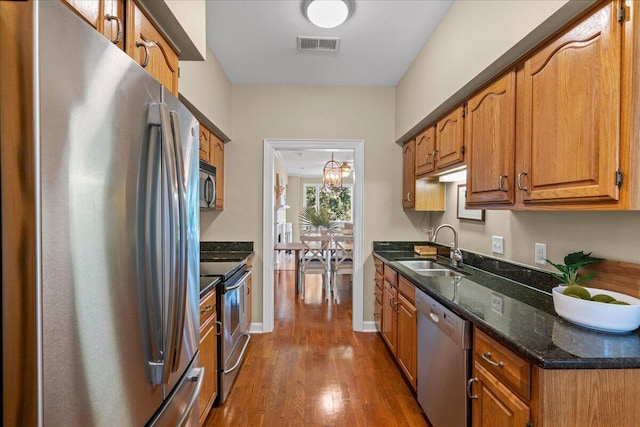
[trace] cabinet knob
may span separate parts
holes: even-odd
[[[479,381],[478,378],[477,378],[473,377],[475,378],[470,378],[467,383],[467,395],[469,399],[478,399],[478,395],[472,395],[472,384]]]
[[[482,358],[491,365],[495,367],[499,367],[500,368],[504,367],[504,363],[500,361],[501,362],[495,362],[492,360],[491,359],[492,355],[490,352],[486,352],[481,355]]]
[[[144,61],[140,64],[142,68],[146,68],[148,65],[150,58],[149,48],[159,45],[157,41],[149,41],[143,40],[141,41],[137,41],[136,44],[137,47],[143,47],[145,51],[145,57]]]
[[[212,305],[208,305],[204,307],[199,311],[202,313],[204,313],[212,311],[214,307]]]
[[[502,184],[503,180],[508,178],[508,175],[501,175],[499,176],[498,185],[498,190],[502,192],[508,192],[508,190],[504,188]]]
[[[521,181],[522,176],[528,176],[528,173],[526,172],[519,172],[517,176],[517,188],[523,191],[528,191],[528,187],[523,187]]]
[[[121,42],[123,35],[123,26],[121,20],[116,16],[108,14],[106,14],[105,17],[106,20],[111,21],[115,20],[117,25],[117,34],[115,39],[111,40],[112,43],[117,45],[117,44]]]

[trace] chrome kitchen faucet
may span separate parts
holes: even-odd
[[[448,224],[442,224],[436,228],[432,236],[431,241],[432,243],[435,242],[438,232],[443,228],[449,228],[452,230],[454,237],[454,241],[450,250],[450,263],[452,267],[458,267],[462,262],[462,254],[458,246],[458,237],[456,229],[452,225]]]

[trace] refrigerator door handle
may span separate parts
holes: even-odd
[[[169,204],[167,219],[169,223],[169,230],[168,237],[170,250],[169,269],[169,279],[163,282],[162,261],[158,264],[153,262],[155,254],[162,251],[157,248],[162,246],[162,237],[157,235],[153,227],[155,218],[158,214],[159,207],[153,203],[153,194],[160,194],[163,184],[154,179],[153,165],[149,164],[147,168],[147,197],[144,208],[144,241],[151,245],[144,257],[148,263],[145,268],[147,279],[146,300],[150,339],[150,352],[148,364],[151,384],[158,385],[167,383],[174,356],[169,345],[174,338],[165,334],[173,334],[175,329],[171,327],[175,322],[175,314],[168,319],[168,330],[162,327],[165,316],[163,306],[163,291],[167,281],[170,283],[175,281],[175,252],[174,248],[176,239],[175,198],[167,197]],[[164,176],[159,177],[171,187],[177,187],[175,180],[175,161],[172,161],[173,153],[169,148],[173,147],[173,142],[167,105],[159,103],[153,103],[149,105],[147,122],[151,127],[149,134],[150,150],[155,148],[154,141],[158,140],[157,129],[160,128],[160,149]],[[174,298],[170,295],[169,302],[169,313],[173,314],[175,310]],[[160,200],[161,206],[167,195],[163,193]],[[153,163],[155,156],[149,154],[149,162]],[[174,189],[171,194],[176,194]]]
[[[178,256],[176,304],[177,308],[175,322],[173,325],[175,328],[175,340],[172,346],[172,350],[175,355],[171,369],[173,372],[177,371],[180,361],[181,348],[183,339],[186,307],[187,299],[188,275],[188,262],[187,252],[188,248],[187,239],[187,228],[186,197],[184,163],[182,152],[182,145],[179,118],[175,110],[169,113],[173,138],[173,146],[175,167],[177,182],[178,218],[178,243],[179,247],[178,252]]]
[[[180,203],[178,195],[179,181],[176,168],[175,145],[169,111],[166,104],[160,103],[160,119],[162,139],[162,157],[165,167],[166,180],[169,186],[167,195],[169,210],[167,217],[169,224],[169,252],[170,256],[169,265],[169,279],[164,283],[169,291],[167,332],[165,343],[163,374],[162,383],[167,384],[176,359],[180,355],[175,353],[176,343],[178,333],[177,326],[180,315],[184,311],[180,306],[180,273],[177,267],[180,263],[181,250],[180,243]]]
[[[182,427],[185,426],[193,407],[199,396],[200,391],[204,380],[205,372],[205,367],[197,367],[199,368],[194,368],[188,373],[187,381],[197,381],[196,385],[191,396],[188,401],[184,411],[181,416],[177,424],[178,427]]]

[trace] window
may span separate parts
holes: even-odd
[[[352,222],[352,185],[345,185],[342,187],[331,190],[327,190],[323,188],[322,184],[304,184],[305,198],[305,206],[311,206],[317,209],[321,207],[327,207],[331,215],[332,221]]]

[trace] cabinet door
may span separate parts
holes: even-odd
[[[213,133],[211,133],[210,139],[211,143],[209,156],[211,164],[216,167],[216,210],[223,210],[224,206],[224,142]]]
[[[522,162],[517,169],[522,179],[522,196],[525,203],[597,201],[615,201],[620,196],[616,182],[620,138],[621,26],[617,21],[617,2],[609,2],[552,41],[524,63],[521,81],[518,82],[518,96],[522,98],[522,105],[517,106],[522,113],[522,119],[518,126],[519,139],[518,157]]]
[[[208,129],[200,123],[199,129],[200,127],[199,134],[199,156],[200,160],[202,160],[207,163],[211,163],[210,158],[210,133]]]
[[[374,319],[377,331],[382,331],[382,317],[383,297],[384,287],[383,289],[384,280],[382,274],[377,270],[375,274],[374,300]]]
[[[464,159],[464,147],[463,132],[464,128],[463,113],[463,106],[460,106],[437,122],[436,129],[436,166],[438,170],[442,170],[463,163]]]
[[[178,56],[174,49],[170,46],[160,31],[155,27],[151,21],[133,1],[129,0],[126,34],[127,53],[177,97],[178,93]]]
[[[478,397],[472,400],[472,423],[473,427],[525,427],[530,419],[530,408],[513,393],[493,376],[477,362],[474,362],[473,377],[478,380],[473,384],[472,393]]]
[[[417,371],[417,311],[414,305],[402,295],[398,294],[397,332],[397,351],[396,356],[399,364],[414,389],[416,389]]]
[[[382,304],[382,335],[385,341],[394,355],[396,354],[397,318],[397,314],[395,310],[395,304],[397,301],[397,292],[396,288],[392,286],[385,279]]]
[[[416,176],[421,176],[434,171],[435,169],[434,155],[435,151],[435,127],[432,126],[416,137],[416,148],[415,157],[416,161],[415,166],[415,172]]]
[[[202,425],[208,414],[213,404],[218,393],[217,351],[217,338],[216,329],[217,313],[214,312],[210,320],[201,330],[201,336],[199,348],[200,354],[199,358],[201,366],[205,368],[205,375],[200,393],[198,399],[200,411],[200,425]]]
[[[514,175],[515,149],[515,94],[516,84],[515,71],[511,71],[470,99],[467,104],[465,121],[465,144],[467,156],[468,171],[467,188],[467,203],[471,205],[486,203],[515,203],[515,179]]]
[[[88,23],[99,32],[106,36],[110,40],[122,49],[124,45],[124,4],[123,0],[61,0],[65,3]]]
[[[404,144],[403,149],[403,195],[402,204],[404,209],[411,209],[415,207],[415,140],[410,140]]]

